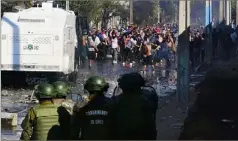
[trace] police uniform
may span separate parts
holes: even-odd
[[[81,128],[81,139],[90,140],[106,140],[113,139],[113,132],[112,134],[113,128],[113,120],[112,122],[113,116],[112,112],[113,114],[112,100],[108,98],[104,97],[98,97],[91,101],[85,106],[79,109],[80,110],[76,113],[77,121],[81,122],[80,123],[74,124],[76,128]]]
[[[22,129],[23,129],[21,137],[21,140],[47,140],[49,130],[54,126],[57,125],[59,125],[58,120],[57,106],[56,106],[50,102],[46,102],[41,104],[36,105],[31,108],[30,109],[27,114],[21,125]]]
[[[23,130],[20,139],[23,140],[47,140],[47,139],[49,135],[49,131],[55,126],[59,125],[58,118],[59,117],[58,110],[58,106],[54,105],[51,100],[47,100],[55,96],[52,85],[48,84],[42,84],[37,87],[35,93],[36,97],[39,99],[40,103],[30,108],[26,116],[21,125],[21,126]]]
[[[144,84],[144,80],[140,74],[136,73],[128,73],[130,74],[125,74],[118,80],[119,84],[119,85],[123,91],[123,93],[115,98],[116,99],[115,112],[115,121],[116,139],[121,140],[156,140],[156,130],[154,110],[149,99],[144,96],[142,90],[141,92],[141,88]]]
[[[70,90],[68,85],[64,82],[60,81],[57,81],[52,84],[56,92],[56,96],[53,100],[54,103],[57,107],[58,105],[59,120],[60,126],[54,128],[54,131],[52,131],[52,134],[57,134],[59,135],[52,136],[48,139],[53,140],[65,140],[69,139],[70,132],[70,128],[72,117],[71,117],[73,113],[73,107],[75,103],[70,99],[66,99],[67,96]]]
[[[84,105],[85,104],[81,104],[77,105],[81,108],[74,112],[72,126],[71,135],[71,139],[78,140],[76,139],[89,140],[108,140],[113,139],[114,135],[113,133],[114,129],[113,122],[113,100],[104,96],[102,93],[108,89],[108,85],[103,78],[95,76],[94,76],[90,78],[89,78],[86,83],[84,87],[84,88],[90,92],[91,98],[89,102]],[[96,93],[91,93],[94,92]]]

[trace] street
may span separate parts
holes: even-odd
[[[176,74],[175,68],[165,70],[161,68],[156,68],[154,73],[148,71],[145,77],[149,85],[153,86],[156,90],[160,98],[159,103],[159,109],[157,113],[157,121],[158,135],[158,139],[176,139],[180,131],[179,129],[182,124],[184,118],[186,114],[186,108],[179,106],[176,100],[176,83],[168,82],[169,78],[174,78]],[[25,115],[28,108],[35,102],[34,98],[30,100],[33,91],[26,88],[17,90],[7,89],[2,89],[2,112],[18,113],[18,125],[16,128],[4,127],[3,125],[2,132],[2,139],[12,140],[19,139],[21,131],[20,125]],[[136,64],[133,68],[129,68],[123,67],[120,63],[112,65],[111,61],[96,62],[91,69],[89,69],[87,64],[81,65],[78,73],[77,82],[72,88],[72,93],[79,94],[83,92],[83,85],[87,78],[93,75],[97,75],[104,76],[109,83],[110,83],[110,87],[108,91],[107,96],[111,96],[116,85],[117,85],[116,81],[119,76],[125,73],[134,72],[132,71],[140,72],[141,65]],[[200,75],[191,75],[191,86],[199,82],[203,76],[202,74]],[[172,136],[171,137],[171,132],[174,132]]]

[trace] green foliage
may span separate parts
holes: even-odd
[[[96,22],[94,23],[99,23],[99,21],[102,21],[104,26],[107,24],[109,19],[113,16],[120,16],[124,21],[129,15],[129,11],[128,7],[122,6],[118,1],[110,0],[79,0],[75,1],[69,0],[69,4],[70,10],[77,12],[78,12],[78,14],[82,16],[86,16],[89,22],[92,21]],[[17,5],[23,1],[15,1],[3,0],[2,5],[2,11],[12,11],[13,7]],[[66,0],[55,0],[54,2],[56,5],[57,3],[59,7],[65,8],[66,6]],[[28,8],[32,6],[32,1],[24,1],[25,7]],[[40,3],[42,2],[37,2]]]
[[[128,7],[126,7],[122,5],[117,1],[107,0],[103,0],[102,2],[101,0],[100,8],[102,11],[102,24],[101,26],[105,28],[107,28],[107,26],[108,20],[114,16],[119,16],[123,19],[122,20],[128,19],[127,18],[129,14],[129,10]]]
[[[99,16],[96,14],[100,13],[99,8],[99,3],[100,1],[85,0],[81,1],[81,0],[76,1],[72,1],[70,0],[69,2],[69,6],[70,10],[75,11],[73,12],[78,12],[78,14],[82,16],[86,16],[88,19],[90,21],[94,19]],[[67,0],[55,0],[55,4],[56,3],[61,7],[65,7],[66,1]]]
[[[133,15],[134,19],[133,20],[135,24],[139,25],[144,24],[149,24],[156,23],[158,20],[158,1],[153,1],[149,0],[147,1],[134,1],[133,4],[134,7],[133,8],[134,12],[133,10],[134,17]]]
[[[236,19],[236,3],[237,1],[236,0],[232,0],[231,3],[231,17],[232,19]]]
[[[123,6],[118,3],[120,2],[109,0],[100,0],[95,1],[89,0],[85,0],[81,1],[79,0],[77,1],[70,1],[70,10],[77,12],[82,16],[86,16],[88,19],[88,21],[94,21],[95,24],[99,23],[99,21],[102,21],[103,26],[107,25],[109,19],[113,16],[121,16],[123,20],[125,18],[127,17],[125,16],[129,14],[129,11]],[[64,4],[64,6],[66,2],[61,0],[57,0],[55,1],[59,4]]]
[[[175,1],[163,1],[162,4],[163,2],[163,7],[162,5],[161,9],[163,12],[162,17],[162,21],[165,22],[169,22],[174,21],[174,20],[178,13],[177,8],[178,10],[178,0],[177,2]]]
[[[24,8],[29,8],[33,6],[33,1],[27,0],[29,1],[16,1],[2,0],[1,5],[1,11],[4,12],[11,12],[16,11],[15,7],[19,5],[23,6],[23,8],[26,7]]]

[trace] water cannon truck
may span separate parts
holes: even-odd
[[[43,2],[41,7],[32,7],[28,9],[21,10],[15,13],[13,12],[4,12],[1,23],[1,35],[2,39],[1,44],[1,62],[2,82],[9,83],[12,81],[19,81],[19,83],[25,83],[29,84],[42,83],[42,81],[59,80],[59,78],[66,79],[76,78],[77,66],[75,51],[77,46],[76,23],[76,17],[73,11],[67,11],[61,8],[53,7],[53,2]],[[25,82],[21,82],[21,80],[25,80]]]

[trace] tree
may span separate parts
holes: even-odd
[[[133,4],[134,7],[132,8],[134,9],[133,12],[134,14],[133,19],[134,23],[138,25],[145,24],[149,24],[156,23],[158,20],[158,1],[154,1],[148,0],[150,1],[134,1]]]
[[[129,13],[128,9],[121,5],[118,1],[106,0],[97,1],[91,0],[84,0],[72,1],[70,0],[69,3],[70,10],[76,12],[81,16],[87,17],[88,21],[89,22],[94,21],[95,24],[100,23],[98,22],[102,21],[102,27],[103,27],[107,28],[107,24],[110,18],[114,16],[120,16],[124,20],[128,17]],[[14,7],[20,5],[24,7],[22,8],[28,8],[34,6],[32,5],[40,4],[46,0],[36,1],[15,1],[3,0],[2,5],[2,12],[7,11],[13,11]],[[60,7],[65,9],[66,5],[66,0],[54,0],[54,5],[58,5]]]
[[[129,12],[129,6],[127,7],[123,6],[125,5],[118,4],[116,8],[116,10],[114,14],[116,16],[120,16],[120,17],[122,21],[126,21],[129,15],[130,10]]]
[[[236,0],[232,0],[231,3],[231,19],[237,20],[236,19],[236,3],[237,1]]]
[[[89,22],[93,20],[97,17],[98,17],[98,14],[100,14],[99,9],[100,4],[99,1],[85,0],[81,1],[80,0],[76,1],[69,1],[69,5],[70,9],[71,10],[75,12],[79,12],[77,13],[81,16],[87,17],[87,18]],[[65,8],[66,6],[66,0],[55,0],[55,4],[56,2],[61,7]]]
[[[123,17],[124,19],[127,12],[127,10],[123,8],[124,7],[120,5],[119,2],[110,0],[106,0],[98,1],[86,0],[82,1],[78,0],[80,1],[70,1],[70,10],[72,10],[79,13],[79,15],[84,16],[86,16],[88,20],[88,22],[94,21],[95,24],[100,23],[98,22],[102,21],[102,27],[107,28],[107,25],[110,18],[117,15],[120,16],[125,16]],[[64,1],[60,0],[55,1],[59,4],[65,4],[65,0]]]
[[[163,19],[161,20],[164,22],[169,22],[174,21],[174,20],[177,15],[176,7],[177,3],[174,2],[176,1],[162,1],[161,3],[160,1],[161,9],[163,12],[163,16],[162,14]]]
[[[122,16],[123,19],[125,19],[128,17],[126,16],[129,12],[128,13],[128,9],[124,8],[118,1],[106,0],[102,1],[101,0],[101,5],[100,9],[102,10],[102,25],[100,25],[104,28],[107,28],[108,23],[109,19],[110,19],[115,16]]]
[[[1,3],[1,13],[2,11],[1,15],[2,14],[5,12],[15,12],[19,10],[20,9],[24,9],[32,7],[34,3],[34,1],[15,1],[3,0]]]

